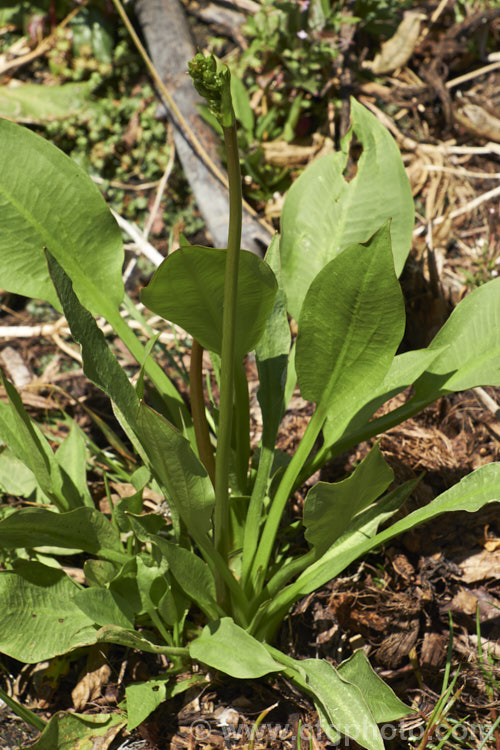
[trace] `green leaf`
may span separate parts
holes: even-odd
[[[415,388],[415,399],[435,399],[442,393],[464,390],[478,386],[500,386],[500,278],[496,278],[477,288],[460,302],[428,347],[431,351],[446,347],[417,382]]]
[[[318,556],[322,554],[344,533],[353,517],[376,500],[387,488],[393,479],[393,472],[385,461],[377,444],[347,479],[334,483],[319,482],[310,489],[306,497],[303,516],[303,523],[306,528],[305,536],[310,546],[314,547]]]
[[[263,334],[256,348],[256,358],[259,377],[258,398],[262,413],[263,423],[263,434],[262,443],[269,448],[273,450],[277,433],[285,406],[284,401],[284,395],[288,358],[291,346],[291,334],[286,311],[286,302],[281,275],[279,252],[279,240],[276,234],[267,250],[266,261],[273,271],[278,282],[278,289],[274,302],[274,306],[268,317]]]
[[[111,742],[117,735],[125,723],[120,714],[105,713],[92,716],[88,714],[82,715],[58,712],[54,715],[35,744],[29,746],[30,750],[94,750],[98,747],[109,747]]]
[[[17,457],[10,448],[5,448],[0,454],[0,489],[7,494],[23,497],[28,497],[35,491],[37,484],[33,472],[20,460]],[[0,424],[1,422],[1,411],[0,413]]]
[[[108,395],[123,415],[129,425],[133,425],[139,406],[139,400],[123,369],[111,351],[102,332],[98,327],[93,317],[88,310],[83,307],[74,291],[71,279],[51,253],[47,252],[47,260],[53,282],[64,309],[73,337],[82,347],[83,366],[86,376],[96,385]]]
[[[108,16],[106,20],[102,12],[99,7],[88,6],[83,8],[71,22],[71,29],[73,41],[73,57],[85,57],[86,53],[80,51],[83,46],[90,47],[93,55],[99,62],[110,63],[113,61],[113,51],[115,43],[113,21]]]
[[[375,116],[351,98],[351,113],[352,125],[342,142],[342,151],[315,160],[294,183],[286,197],[282,214],[282,227],[281,250],[283,273],[289,312],[298,321],[302,304],[310,284],[321,269],[348,246],[367,241],[382,224],[391,218],[391,234],[396,272],[399,277],[411,246],[414,211],[412,193],[398,148],[392,137]],[[352,135],[357,137],[363,148],[355,177],[348,182],[344,177]]]
[[[169,500],[181,516],[193,538],[204,536],[211,528],[211,519],[214,501],[213,487],[205,469],[194,453],[187,439],[161,415],[141,402],[136,424],[136,430],[140,440],[151,462],[151,468],[161,485],[166,488]]]
[[[0,547],[7,549],[24,548],[37,548],[47,546],[86,552],[90,554],[102,556],[117,560],[128,558],[123,551],[118,532],[102,513],[94,509],[82,507],[65,513],[57,513],[41,508],[21,508],[0,522]]]
[[[91,101],[92,84],[88,82],[82,83],[68,83],[60,85],[53,85],[25,84],[13,87],[1,86],[0,91],[0,116],[19,122],[34,124],[66,119],[72,115],[78,114],[79,122],[85,122],[98,112],[98,104]]]
[[[204,678],[199,675],[194,676],[176,683],[169,685],[167,679],[151,679],[144,683],[140,683],[132,684],[126,687],[126,705],[128,718],[127,731],[131,731],[142,723],[163,701],[171,698],[203,682]]]
[[[74,337],[82,347],[83,366],[85,374],[112,399],[119,413],[117,417],[137,451],[142,456],[140,447],[134,439],[133,427],[138,405],[138,398],[126,375],[107,345],[103,335],[92,316],[82,305],[74,291],[71,279],[50,252],[46,251],[47,261],[52,279]],[[152,358],[146,358],[144,367],[162,396],[174,422],[187,428],[190,423],[190,416],[181,396],[160,367]],[[145,351],[139,341],[121,317],[117,307],[109,311],[108,319],[117,333],[138,361],[142,361]]]
[[[155,535],[150,535],[150,540],[158,547],[168,564],[169,570],[181,589],[208,617],[215,618],[220,613],[216,601],[216,595],[214,578],[207,565],[195,554],[189,550],[172,543]]]
[[[232,75],[230,81],[231,96],[236,119],[240,122],[246,133],[247,140],[251,143],[253,139],[253,131],[255,122],[252,108],[250,102],[249,96],[246,88],[242,81],[237,76]]]
[[[500,502],[500,462],[485,465],[465,477],[458,483],[437,497],[427,505],[412,512],[383,531],[366,539],[365,533],[351,539],[346,535],[329,549],[319,560],[311,565],[292,585],[303,595],[325,584],[357,558],[393,538],[409,530],[446,512],[459,511],[475,512],[486,504],[493,502]]]
[[[283,667],[273,659],[262,644],[233,622],[231,618],[225,617],[206,626],[199,637],[190,644],[189,649],[190,657],[207,665],[239,679],[254,679],[270,673],[280,671]]]
[[[353,655],[338,666],[337,670],[341,677],[359,688],[377,724],[395,721],[413,712],[411,708],[407,706],[397,697],[393,691],[376,673],[371,666],[363,650],[359,649]]]
[[[73,281],[76,293],[84,305],[94,313],[113,317],[113,313],[120,304],[124,293],[121,273],[123,258],[121,234],[99,190],[88,176],[67,156],[41,137],[20,126],[0,119],[0,212],[2,216],[2,233],[0,239],[0,257],[3,289],[30,297],[45,299],[58,309],[60,305],[50,280],[43,249],[48,248]]]
[[[90,494],[87,483],[86,466],[87,454],[84,434],[74,421],[72,423],[69,433],[59,447],[55,455],[63,477],[63,484],[62,493],[68,498],[70,507],[74,508],[83,505],[94,508],[94,502]]]
[[[340,733],[355,740],[359,745],[370,750],[384,750],[384,745],[374,717],[370,710],[360,689],[355,685],[342,678],[332,664],[324,660],[312,659],[298,661],[299,668],[305,672],[307,686],[314,697],[320,700],[331,725]]]
[[[271,581],[269,586],[271,597],[260,613],[253,631],[262,639],[268,640],[275,632],[277,627],[288,610],[299,599],[323,586],[341,572],[362,554],[376,546],[372,541],[380,525],[389,519],[405,502],[418,483],[418,480],[412,480],[384,496],[374,505],[367,508],[352,520],[342,537],[335,542],[320,559],[308,566],[294,582],[285,587]],[[279,580],[279,573],[274,577]]]
[[[117,572],[117,567],[109,561],[96,559],[85,560],[83,568],[88,586],[93,587],[105,587],[115,576]]]
[[[181,248],[168,256],[158,269],[149,284],[141,293],[141,300],[150,310],[185,329],[205,348],[220,354],[222,339],[222,317],[224,293],[226,250],[194,246]],[[235,342],[237,356],[242,356],[255,347],[261,336],[273,306],[277,285],[273,272],[266,263],[252,253],[243,250],[240,255],[238,285],[238,301]]]
[[[334,415],[328,416],[323,429],[324,445],[333,445],[339,437],[346,437],[367,426],[370,419],[379,407],[414,383],[430,365],[446,348],[442,349],[431,350],[430,348],[405,352],[394,357],[389,369],[380,385],[371,393],[367,395],[364,405],[358,404],[358,412],[351,418],[351,409],[347,407],[343,414],[341,405]]]
[[[69,502],[62,492],[63,478],[51,447],[47,440],[39,428],[30,418],[25,410],[21,399],[15,388],[7,379],[1,370],[0,375],[9,403],[0,402],[0,438],[13,452],[20,461],[31,470],[40,488],[51,502],[55,503],[58,507],[69,508]]]
[[[127,731],[131,731],[141,724],[166,698],[167,686],[167,680],[163,679],[151,679],[144,683],[132,684],[126,687],[126,700],[128,721],[127,724]]]
[[[113,625],[132,630],[134,626],[134,622],[135,618],[133,609],[125,599],[117,594],[107,589],[92,587],[78,591],[74,596],[73,600],[86,616],[90,618],[96,624],[100,626],[109,625]]]
[[[77,647],[94,643],[96,639],[93,621],[83,613],[72,599],[78,589],[75,584],[62,570],[47,567],[37,562],[24,562],[14,571],[0,571],[0,599],[2,603],[2,627],[0,633],[0,651],[24,663],[35,663],[66,652]]]
[[[334,418],[337,410],[354,415],[362,402],[378,387],[388,370],[404,331],[404,303],[402,293],[394,272],[390,243],[389,228],[386,224],[365,245],[353,245],[345,250],[322,269],[312,283],[305,298],[299,322],[295,364],[302,398],[315,402],[325,415],[329,413]]]
[[[286,674],[297,685],[311,695],[318,709],[322,727],[329,736],[335,737],[336,732],[353,739],[361,746],[370,750],[384,750],[384,745],[374,717],[360,688],[348,681],[329,663],[324,660],[312,659],[296,660],[283,655],[283,663],[287,668]],[[278,661],[282,658],[274,647],[272,651]],[[334,733],[330,734],[333,728]]]

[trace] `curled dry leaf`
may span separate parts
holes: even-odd
[[[91,649],[88,657],[86,670],[72,692],[72,697],[73,705],[76,711],[82,711],[90,701],[94,701],[101,696],[102,688],[108,684],[111,673],[111,669],[106,660],[102,645]]]
[[[377,54],[374,60],[365,62],[364,67],[371,70],[375,74],[382,74],[389,73],[406,64],[410,58],[417,43],[420,34],[421,22],[425,19],[425,15],[416,11],[407,11],[396,32],[391,38],[382,45],[381,52]]]

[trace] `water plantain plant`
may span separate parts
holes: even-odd
[[[318,482],[307,491],[300,525],[286,519],[287,500],[306,480],[335,455],[394,426],[446,394],[480,385],[500,385],[500,279],[492,280],[466,296],[427,348],[397,354],[405,326],[403,298],[398,279],[409,251],[413,224],[413,200],[400,155],[390,135],[364,107],[352,100],[352,124],[337,153],[315,160],[289,190],[283,210],[281,236],[273,239],[264,260],[240,248],[241,184],[228,70],[214,59],[197,55],[190,65],[191,76],[223,128],[230,186],[229,247],[221,249],[185,245],[166,258],[141,295],[148,309],[185,329],[192,337],[189,410],[168,376],[121,317],[123,248],[120,232],[97,189],[75,163],[42,138],[11,122],[0,121],[0,259],[3,289],[46,300],[65,315],[75,340],[81,345],[85,375],[110,397],[114,412],[139,459],[132,481],[137,493],[115,504],[109,517],[96,509],[86,486],[83,435],[74,428],[55,453],[39,427],[28,416],[14,387],[3,377],[7,401],[0,401],[0,437],[13,461],[29,470],[37,484],[36,503],[22,508],[3,507],[0,525],[2,621],[0,651],[29,664],[95,643],[115,643],[169,658],[170,668],[154,680],[127,687],[124,715],[112,718],[136,727],[162,700],[192,684],[200,675],[176,684],[175,675],[193,661],[240,679],[283,675],[313,700],[325,732],[333,742],[349,736],[368,750],[383,750],[378,724],[396,720],[410,711],[372,670],[362,650],[335,667],[323,659],[293,659],[273,646],[279,626],[294,603],[325,584],[358,558],[410,528],[452,510],[474,511],[500,498],[500,463],[485,465],[419,509],[390,522],[414,489],[416,480],[397,486],[377,444],[347,478],[334,483]],[[285,456],[275,448],[281,421],[297,382],[302,396],[315,406],[296,453]],[[255,350],[263,426],[261,444],[252,452],[249,437],[249,397],[243,359]],[[104,316],[142,367],[135,388],[115,358],[93,316]],[[221,394],[215,410],[205,401],[201,365],[203,350],[210,351]],[[164,495],[170,508],[169,518],[143,511],[143,489],[151,485]],[[58,562],[58,556],[83,555],[86,586],[75,582]],[[350,143],[354,135],[363,148],[353,180],[344,179]],[[412,384],[413,396],[401,406],[375,418],[379,407]],[[55,737],[60,716],[53,718],[41,737]],[[298,336],[292,346],[288,316],[297,320]],[[73,715],[66,720],[88,726],[90,722]]]

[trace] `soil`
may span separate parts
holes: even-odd
[[[417,712],[402,722],[395,737],[390,726],[385,737],[387,750],[436,747],[444,727],[434,727],[425,739],[430,717],[440,695],[447,658],[458,677],[450,710],[456,732],[439,747],[500,749],[500,728],[481,746],[484,728],[496,722],[500,704],[500,516],[498,503],[473,514],[450,514],[405,535],[348,568],[342,576],[295,605],[277,637],[280,648],[296,658],[321,656],[337,664],[362,647],[383,679]],[[408,317],[404,348],[424,347],[471,286],[497,275],[500,265],[498,194],[492,195],[500,157],[499,68],[484,70],[465,83],[460,98],[447,83],[490,64],[480,49],[485,27],[498,43],[500,32],[498,8],[479,9],[477,2],[461,22],[450,10],[451,3],[424,2],[419,6],[426,18],[406,66],[368,79],[338,70],[335,85],[347,88],[386,123],[400,145],[416,199],[417,215],[414,245],[402,279]],[[161,705],[139,728],[128,734],[124,731],[99,748],[138,750],[233,748],[298,748],[304,746],[321,749],[332,746],[318,728],[313,705],[283,678],[241,683],[210,673],[201,685]],[[500,459],[500,388],[484,388],[448,396],[380,438],[380,448],[399,482],[424,474],[403,513],[425,504],[479,466]],[[67,411],[98,444],[103,440],[81,403],[105,420],[112,418],[108,403],[85,378],[67,330],[60,325],[42,336],[36,327],[47,322],[47,311],[28,310],[20,298],[3,294],[0,326],[25,326],[28,336],[2,339],[0,359],[13,381],[28,373],[22,397],[30,414],[60,436],[65,432],[60,415]],[[129,682],[146,680],[166,669],[161,659],[111,646],[103,656],[91,650],[52,660],[52,664],[24,665],[4,656],[0,661],[0,684],[5,691],[46,719],[60,709],[91,713],[115,712]],[[26,747],[38,734],[3,705],[0,709],[0,750]],[[310,407],[296,394],[283,423],[278,447],[292,452],[309,421]],[[322,480],[339,480],[371,448],[372,440],[337,458],[321,473]],[[252,401],[252,440],[257,445],[260,427],[254,362],[247,363]],[[90,480],[97,507],[105,508],[105,488],[97,475]],[[117,341],[115,346],[125,368],[132,368],[133,362]],[[473,57],[463,38],[477,35],[478,50]],[[375,55],[367,40],[365,49],[355,50],[360,60]],[[143,281],[138,275],[127,290],[135,298]],[[298,492],[289,513],[300,511],[304,494]],[[260,716],[263,721],[251,744],[251,732]],[[491,664],[481,664],[481,651],[491,655]],[[85,681],[90,673],[95,677],[90,689]],[[181,354],[188,362],[189,352],[181,346]]]

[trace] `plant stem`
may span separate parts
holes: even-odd
[[[268,484],[274,458],[274,450],[262,444],[261,447],[257,472],[248,508],[247,517],[245,522],[241,578],[246,594],[250,598],[255,594],[249,577],[257,548],[261,522],[262,507],[267,492]]]
[[[235,440],[237,461],[236,464],[236,472],[238,480],[239,490],[245,496],[247,492],[248,476],[248,470],[250,455],[250,426],[249,403],[248,382],[243,361],[237,361],[235,366]]]
[[[230,520],[229,505],[229,468],[231,452],[231,438],[234,388],[235,350],[235,339],[238,273],[241,237],[242,215],[242,194],[240,169],[235,121],[233,116],[232,126],[223,126],[229,183],[229,227],[225,277],[223,321],[219,415],[219,425],[216,454],[214,530],[214,541],[216,550],[224,562],[228,561]],[[218,600],[222,605],[226,598],[226,591],[222,580],[218,577]]]
[[[251,577],[251,584],[253,589],[257,594],[261,591],[284,509],[287,501],[295,485],[298,475],[311,451],[323,425],[325,417],[322,409],[317,408],[310,420],[305,433],[297,449],[284,474],[272,503],[252,566]]]
[[[294,489],[301,485],[314,473],[334,457],[358,444],[386,431],[398,425],[417,414],[446,393],[435,393],[432,397],[425,399],[417,399],[413,398],[405,404],[390,412],[375,419],[361,428],[347,434],[330,446],[323,446],[310,461],[305,464],[297,479]]]
[[[203,357],[203,349],[199,342],[193,339],[191,355],[189,382],[190,386],[191,411],[199,456],[208,473],[213,485],[215,486],[215,463],[207,419],[206,419],[203,389],[202,361]]]

